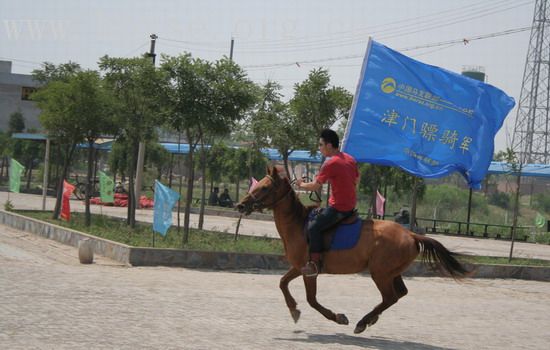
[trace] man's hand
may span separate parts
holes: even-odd
[[[297,179],[295,184],[299,189],[303,189],[309,191],[317,191],[322,185],[315,181],[311,182],[304,182],[304,180],[302,179]]]

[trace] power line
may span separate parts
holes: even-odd
[[[417,17],[395,21],[377,26],[377,28],[396,25],[387,29],[372,30],[368,27],[357,30],[329,34],[329,38],[325,35],[321,39],[296,42],[301,39],[287,39],[263,41],[256,41],[264,45],[256,45],[250,46],[251,41],[239,41],[240,53],[262,54],[316,50],[331,48],[364,44],[366,35],[375,36],[380,39],[394,38],[433,29],[437,29],[451,25],[462,23],[521,7],[532,3],[532,0],[526,1],[518,4],[513,0],[499,0],[490,3],[451,9]],[[225,52],[226,49],[214,50],[215,42],[195,42],[161,37],[166,41],[184,44],[186,50],[197,50],[190,47],[195,46],[205,46],[209,49],[199,49],[200,51]],[[441,18],[440,14],[454,12],[449,16]],[[424,18],[435,17],[428,20],[418,20]],[[339,34],[346,34],[345,37]]]
[[[468,42],[501,36],[515,34],[529,30],[533,27],[527,27],[517,28],[499,32],[475,36],[468,38],[463,38],[440,42],[399,49],[397,51],[410,51],[423,48],[429,48],[454,44]],[[315,63],[358,58],[362,58],[364,55],[347,55],[343,56],[340,56],[325,58],[310,60],[299,60],[291,62],[278,63],[243,66],[244,69],[251,68],[282,67],[309,63]]]

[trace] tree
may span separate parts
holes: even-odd
[[[157,169],[157,180],[161,181],[162,171],[163,169],[170,160],[170,153],[163,146],[156,142],[150,142],[146,144],[145,164],[149,164]]]
[[[112,111],[110,98],[102,88],[101,81],[98,73],[93,71],[76,71],[73,76],[68,76],[61,80],[51,81],[32,96],[41,109],[40,121],[50,136],[55,139],[63,156],[63,170],[58,184],[56,205],[54,211],[53,217],[58,218],[61,206],[63,184],[63,180],[67,178],[69,168],[77,145],[85,140],[88,144],[88,162],[86,204],[86,225],[90,225],[90,209],[91,179],[94,161],[94,150],[93,145],[95,141],[101,134],[111,132],[113,128],[110,120]]]
[[[309,146],[307,141],[309,137],[297,114],[293,113],[287,103],[282,102],[280,92],[281,86],[273,82],[269,81],[260,89],[260,102],[255,112],[250,115],[247,124],[249,133],[252,137],[253,143],[256,147],[251,147],[250,152],[252,152],[254,148],[258,150],[262,147],[268,146],[278,150],[282,157],[286,173],[290,174],[288,163],[288,159],[291,153],[295,150]]]
[[[79,65],[72,63],[62,64],[58,66],[45,62],[40,70],[33,70],[33,78],[43,84],[43,87],[33,94],[31,98],[36,102],[41,111],[39,118],[41,123],[49,133],[49,137],[56,139],[57,151],[57,158],[61,160],[62,164],[61,176],[58,177],[56,203],[53,214],[53,218],[57,219],[60,214],[63,185],[63,181],[67,176],[68,170],[77,144],[83,140],[83,135],[78,116],[75,112],[74,105],[73,92],[67,82],[79,72],[81,71]]]
[[[163,74],[162,95],[163,109],[167,124],[179,133],[183,133],[189,145],[189,152],[187,158],[188,169],[186,203],[185,207],[183,245],[187,242],[189,231],[189,218],[193,193],[194,171],[193,160],[195,148],[201,141],[204,149],[205,144],[204,140],[210,136],[227,135],[231,130],[235,122],[243,117],[244,113],[254,102],[253,83],[247,79],[243,70],[230,60],[222,59],[213,64],[200,59],[193,59],[189,53],[174,57],[164,56],[161,68]],[[204,198],[205,183],[202,183]]]
[[[309,149],[312,154],[316,154],[318,150],[318,137],[323,129],[329,128],[339,120],[347,116],[351,107],[352,99],[352,95],[342,87],[330,86],[330,76],[326,69],[320,68],[311,70],[307,79],[301,83],[295,85],[294,90],[294,96],[290,102],[291,111],[299,121],[300,125],[298,128],[309,136],[304,140]]]
[[[68,61],[70,62],[57,65],[49,62],[43,62],[41,69],[34,70],[32,71],[33,79],[37,81],[43,85],[45,85],[53,81],[66,81],[82,70],[79,64],[74,62]]]
[[[294,96],[290,102],[290,106],[292,111],[301,122],[301,128],[311,135],[307,140],[308,148],[314,154],[317,150],[318,136],[323,129],[331,127],[336,121],[347,116],[351,107],[352,99],[352,95],[342,87],[330,86],[330,76],[326,69],[320,68],[311,70],[307,79],[301,83],[295,85],[294,91]]]
[[[23,115],[20,111],[16,111],[9,116],[8,132],[10,136],[14,133],[20,133],[24,131],[25,127],[25,119]]]
[[[103,135],[115,133],[115,127],[113,115],[114,111],[114,102],[111,95],[106,90],[98,73],[94,71],[86,71],[77,73],[69,82],[76,99],[76,111],[80,116],[80,125],[84,133],[84,139],[87,144],[88,157],[87,166],[87,177],[85,203],[85,225],[90,226],[91,222],[90,201],[92,193],[93,174],[96,155],[95,142]]]
[[[129,191],[127,224],[134,228],[136,223],[135,216],[137,201],[134,190],[134,180],[139,142],[145,142],[155,139],[155,127],[160,124],[158,91],[160,87],[159,74],[151,62],[150,58],[145,57],[131,58],[117,58],[105,56],[100,59],[99,66],[104,73],[104,78],[107,86],[116,101],[115,124],[119,127],[116,136],[117,140],[128,143],[129,148],[127,166],[126,170],[129,178]]]

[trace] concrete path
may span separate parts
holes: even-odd
[[[438,240],[451,250],[462,253],[474,255],[497,256],[508,257],[510,249],[510,242],[491,239],[484,239],[465,237],[458,237],[439,235],[428,235]],[[279,237],[273,222],[254,220],[243,218],[238,234],[274,237]],[[550,260],[550,245],[544,245],[520,242],[515,242],[514,257],[520,257],[533,258]],[[220,216],[205,216],[204,229],[225,232],[235,232],[238,219]],[[42,196],[24,194],[10,193],[10,199],[17,209],[42,209]],[[118,207],[105,207],[92,205],[92,212],[97,214],[102,213],[107,215],[126,218],[127,209]],[[152,222],[153,213],[152,209],[137,210],[136,219],[145,222]],[[83,201],[71,200],[71,208],[74,211],[84,212],[84,205]],[[55,198],[47,198],[46,210],[53,210],[55,203]],[[191,225],[196,228],[198,224],[198,215],[191,214]],[[7,200],[7,192],[0,192],[0,205]],[[172,220],[176,224],[177,217],[175,212]],[[183,224],[183,213],[181,219]]]
[[[0,349],[262,349],[377,349],[410,350],[473,349],[547,349],[550,342],[550,283],[515,280],[476,280],[459,283],[444,278],[409,278],[405,280],[410,293],[382,315],[377,324],[360,335],[353,335],[354,324],[381,300],[371,278],[357,275],[339,276],[321,276],[319,280],[319,300],[334,311],[346,313],[352,324],[340,326],[326,320],[306,304],[301,279],[291,283],[291,289],[302,311],[302,318],[296,325],[292,321],[278,287],[280,273],[256,272],[231,273],[159,267],[133,268],[99,257],[94,265],[78,264],[77,249],[6,227],[0,227]]]

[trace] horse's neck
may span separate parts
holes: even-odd
[[[302,240],[303,238],[301,234],[305,220],[307,215],[306,210],[302,203],[298,199],[293,190],[286,198],[276,205],[273,209],[275,223],[280,236],[286,242],[290,242],[294,240]]]

